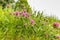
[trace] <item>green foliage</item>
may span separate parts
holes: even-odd
[[[20,11],[24,9],[25,10],[30,13],[32,12],[32,11],[29,4],[28,4],[27,0],[18,0],[16,3],[15,10],[20,10]]]
[[[14,9],[11,7],[7,8],[7,7],[3,9],[2,10],[2,6],[0,6],[0,40],[60,40],[59,38],[56,38],[56,36],[60,35],[60,28],[54,28],[53,26],[53,22],[57,22],[60,23],[60,20],[57,19],[53,17],[46,17],[43,15],[43,11],[42,13],[38,12],[36,16],[36,12],[32,13],[31,14],[32,11],[30,7],[27,2],[27,0],[18,0],[15,6],[15,9]],[[5,0],[6,4],[9,3],[12,3],[10,1],[11,1],[13,0],[9,0],[9,2],[7,0]],[[0,2],[1,4],[1,1],[3,2],[2,5],[4,2],[1,0],[0,0]]]
[[[4,6],[3,7],[3,8],[7,5],[5,4],[10,4],[14,2],[14,0],[0,0],[0,5]]]
[[[56,22],[60,22],[59,21],[53,18],[45,17],[44,17],[42,13],[38,12],[39,13],[36,17],[35,14],[36,16],[35,12],[33,15],[31,12],[31,16],[27,17],[21,15],[23,11],[19,11],[19,15],[14,15],[14,12],[17,12],[13,10],[15,9],[9,8],[2,9],[1,5],[0,7],[0,40],[59,40],[59,39],[54,37],[57,35],[60,35],[60,28],[54,28],[52,25],[52,23],[56,21]],[[30,21],[30,19],[33,19],[35,21],[33,23],[35,24],[31,24]],[[27,11],[26,14],[28,14]],[[11,13],[13,14],[10,14]],[[53,20],[53,21],[52,22],[52,20]]]

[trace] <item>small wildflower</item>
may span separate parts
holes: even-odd
[[[57,22],[53,22],[53,27],[59,28],[57,27],[59,27],[59,23]]]
[[[34,20],[32,19],[30,19],[30,23],[33,24],[34,24]]]
[[[30,15],[32,14],[27,14],[28,17],[32,16]]]
[[[22,13],[22,16],[26,17],[26,12],[24,10]]]
[[[10,6],[11,5],[7,4],[6,7],[9,8]]]
[[[60,39],[60,35],[59,35],[57,36],[55,37],[59,39]]]
[[[21,12],[18,11],[14,12],[14,15],[18,16],[20,13]]]
[[[48,36],[47,32],[45,35],[46,39]]]
[[[28,16],[25,16],[25,18],[28,18]]]

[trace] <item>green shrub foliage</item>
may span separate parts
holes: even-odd
[[[6,8],[2,9],[1,5],[0,8],[0,40],[59,40],[60,38],[59,34],[60,36],[60,30],[58,22],[59,24],[59,20],[56,19],[52,17],[51,18],[49,17],[44,17],[42,13],[38,12],[38,14],[36,17],[36,13],[32,14],[31,12],[31,14],[25,11],[26,10],[18,11],[14,11],[14,9],[10,8]]]
[[[36,14],[36,10],[33,14],[31,11],[31,9],[27,2],[27,0],[18,0],[15,6],[15,9],[11,7],[9,7],[9,5],[7,5],[8,6],[3,9],[1,9],[5,6],[1,7],[3,6],[0,6],[0,40],[60,40],[60,20],[57,19],[53,17],[48,17],[43,15],[43,11],[42,13],[40,12],[37,13],[37,16]],[[0,3],[4,4],[3,3],[5,2],[7,3],[5,4],[9,3],[7,4],[11,3],[13,3],[9,1],[11,0],[7,1],[9,0],[6,0],[3,2],[3,0],[0,0]],[[12,0],[12,1],[13,1],[14,0]]]
[[[28,4],[27,0],[18,0],[16,3],[15,10],[22,10],[22,9],[26,10],[26,11],[31,13],[32,11],[29,4]]]
[[[13,0],[0,0],[0,5],[4,6],[2,7],[5,8],[6,4],[10,4],[16,2]]]

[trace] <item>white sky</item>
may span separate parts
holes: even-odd
[[[39,11],[39,10],[44,12],[44,15],[52,16],[51,15],[57,16],[60,20],[60,0],[28,0],[29,5],[32,7],[32,10],[36,10]]]

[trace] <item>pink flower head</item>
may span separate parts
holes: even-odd
[[[10,6],[9,4],[6,5],[8,9]]]
[[[34,20],[32,19],[30,19],[30,23],[33,24],[34,24]]]
[[[47,32],[45,35],[46,39],[48,36]]]
[[[18,11],[14,12],[14,15],[18,16],[20,13],[21,12]]]
[[[59,35],[57,36],[55,37],[59,39],[60,39],[60,35]]]
[[[55,22],[54,21],[53,26],[57,28],[58,26],[59,28],[59,23]]]
[[[22,13],[22,16],[26,17],[26,12],[24,10]]]
[[[14,13],[10,12],[10,16],[11,15]]]
[[[25,18],[26,17],[27,18],[31,16],[31,14],[26,14]]]
[[[28,17],[32,15],[31,14],[27,14]]]

